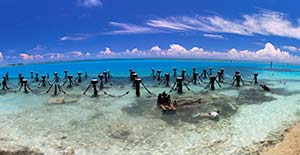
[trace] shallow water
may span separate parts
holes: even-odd
[[[268,63],[208,61],[194,60],[107,60],[105,61],[75,62],[68,63],[46,64],[1,68],[0,72],[3,74],[8,71],[10,76],[9,86],[14,90],[18,89],[16,77],[18,73],[23,73],[35,93],[11,92],[1,91],[0,100],[0,141],[37,149],[46,154],[61,154],[67,146],[72,146],[77,154],[201,154],[247,154],[243,152],[249,148],[254,147],[257,142],[264,140],[271,134],[286,127],[291,122],[299,119],[300,103],[299,71],[298,67],[284,64],[274,64],[271,70]],[[190,92],[184,87],[184,94],[178,95],[175,90],[171,94],[171,99],[188,101],[200,99],[203,103],[180,107],[174,113],[164,113],[156,107],[156,95],[164,91],[169,91],[171,87],[165,87],[164,82],[160,85],[149,77],[152,68],[161,69],[163,73],[168,72],[172,75],[172,67],[177,67],[179,74],[184,67],[190,75],[193,67],[197,67],[197,71],[201,72],[203,68],[213,67],[214,74],[221,68],[225,68],[226,78],[221,88],[217,86],[215,91],[205,90],[204,87],[209,83],[207,79],[199,85],[189,84]],[[88,72],[90,78],[74,88],[64,88],[67,94],[62,93],[57,96],[52,96],[53,91],[48,94],[43,94],[48,88],[38,88],[37,83],[30,79],[29,72],[32,70],[41,74],[51,73],[51,79],[53,78],[52,73],[57,71],[62,78],[64,69],[68,69],[75,77],[76,71]],[[113,95],[120,95],[129,90],[129,94],[118,98],[104,95],[103,91],[99,91],[99,97],[91,97],[92,89],[85,95],[81,95],[88,85],[91,78],[96,77],[106,69],[110,69],[112,76],[112,86],[106,82],[104,90]],[[231,86],[233,74],[238,70],[245,81],[252,81],[254,71],[259,73],[258,79],[260,83],[266,83],[274,91],[265,93],[259,86],[248,83],[244,86],[238,87]],[[147,93],[145,89],[141,88],[141,97],[136,97],[135,92],[128,79],[128,68],[134,68],[152,94]],[[221,117],[216,120],[204,118],[193,118],[192,115],[200,112],[204,113],[221,110]],[[50,98],[63,97],[69,103],[56,105],[47,102]]]

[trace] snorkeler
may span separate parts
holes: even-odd
[[[264,84],[260,84],[260,85],[263,89],[263,90],[267,91],[271,91],[271,89],[267,86]]]
[[[214,118],[218,118],[220,114],[220,111],[215,111],[207,113],[201,114],[203,113],[198,113],[192,117],[205,117]]]

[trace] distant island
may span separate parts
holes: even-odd
[[[22,63],[15,63],[11,64],[8,64],[8,66],[21,66],[25,64]]]

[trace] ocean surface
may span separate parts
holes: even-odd
[[[251,154],[253,150],[257,149],[257,144],[262,141],[275,138],[277,133],[300,118],[300,66],[296,65],[269,63],[225,61],[145,59],[137,60],[107,60],[36,64],[0,68],[0,76],[9,73],[8,90],[0,90],[0,143],[10,145],[23,146],[40,151],[47,155],[60,154],[69,146],[75,150],[75,154],[83,155],[142,154],[204,154],[222,154],[226,155],[237,154]],[[224,82],[220,83],[221,87],[215,84],[215,90],[205,89],[209,83],[209,79],[203,79],[195,84],[190,81],[193,66],[200,75],[203,69],[209,70],[212,66],[212,75],[216,75],[221,68],[225,69]],[[157,107],[157,95],[163,91],[170,93],[172,101],[176,100],[178,104],[177,110],[173,112],[164,112]],[[110,82],[104,82],[104,88],[99,91],[99,82],[96,86],[99,92],[97,97],[93,96],[93,88],[88,89],[87,93],[83,94],[89,85],[91,80],[109,69],[111,76]],[[31,72],[39,74],[39,78],[43,75],[50,75],[46,80],[51,84],[55,81],[53,73],[57,72],[60,79],[56,84],[63,90],[54,96],[54,86],[49,90],[50,84],[46,87],[39,87],[40,82],[36,82],[31,76]],[[179,77],[184,68],[187,74],[182,94],[178,94],[176,90],[171,90],[175,80],[172,72],[175,66]],[[145,87],[141,86],[140,90],[141,96],[137,97],[134,89],[129,79],[130,68],[135,70]],[[67,81],[64,77],[64,70],[68,70],[68,75],[72,74],[75,80],[78,72],[82,72],[82,82],[68,89],[68,81],[64,87],[63,83]],[[167,87],[165,81],[159,82],[151,77],[152,67],[155,71],[162,70],[161,74],[170,73],[170,86]],[[219,110],[220,118],[214,119],[192,116],[198,113],[206,113]],[[18,76],[20,72],[28,82],[29,92],[24,94],[24,86],[19,91]],[[234,75],[238,70],[245,84],[238,87],[233,83]],[[254,73],[258,73],[258,84],[252,83]],[[259,84],[266,84],[272,91],[264,91]],[[59,101],[63,101],[63,104],[54,104]],[[86,80],[84,76],[86,72],[88,76]]]

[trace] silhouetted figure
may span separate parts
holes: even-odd
[[[2,90],[8,90],[9,89],[8,84],[8,82],[6,76],[3,76],[3,79],[1,85],[2,83]]]
[[[271,89],[267,86],[264,84],[260,84],[260,85],[263,89],[263,90],[267,91],[271,91]]]

